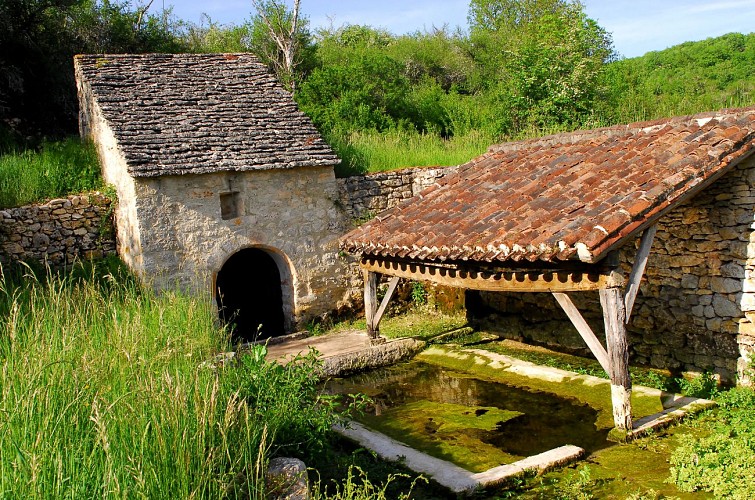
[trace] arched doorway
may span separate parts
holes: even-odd
[[[282,279],[280,267],[274,256],[261,248],[249,248],[238,251],[230,257],[217,274],[215,291],[220,319],[230,326],[235,341],[250,341],[283,335],[286,331],[286,316],[284,310],[284,285],[291,280]]]

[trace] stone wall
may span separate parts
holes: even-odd
[[[43,204],[36,204],[15,208],[0,210],[0,263],[4,265],[19,261],[45,263],[53,267],[59,267],[73,263],[76,259],[87,259],[115,253],[115,244],[109,199],[100,193],[88,193],[49,201]]]
[[[403,201],[417,194],[434,183],[440,178],[448,173],[458,171],[458,166],[446,167],[412,168],[386,172],[381,172],[338,179],[339,199],[348,216],[356,223],[371,218],[379,212],[392,207]]]
[[[352,259],[339,253],[338,238],[348,229],[348,220],[338,202],[338,193],[332,166],[237,172],[228,172],[135,179],[135,210],[138,220],[138,246],[132,247],[142,265],[140,273],[159,289],[178,287],[204,294],[212,294],[216,275],[231,256],[247,247],[265,250],[275,261],[281,274],[286,328],[291,331],[302,327],[311,319],[347,306],[353,285],[346,269]]]
[[[447,167],[419,167],[360,175],[337,179],[339,198],[339,204],[348,218],[350,227],[356,227],[361,223],[370,219],[382,211],[391,208],[416,195],[445,175],[458,170],[458,165]],[[433,284],[425,284],[425,289],[428,293],[428,300],[440,310],[455,311],[464,307],[464,291]],[[351,306],[357,312],[363,312],[363,283],[362,272],[355,257],[345,256],[349,263],[350,298]],[[401,280],[389,308],[389,313],[394,314],[406,310],[411,304],[412,283]],[[382,276],[381,287],[387,288],[388,277]]]
[[[633,363],[665,368],[678,372],[712,371],[728,382],[746,375],[747,361],[755,346],[755,235],[752,231],[755,211],[755,159],[750,158],[687,203],[660,219],[646,271],[628,328]],[[496,326],[506,335],[553,346],[563,345],[574,350],[586,352],[585,344],[552,297],[546,294],[481,293],[486,325]],[[604,330],[597,292],[569,294],[597,334]],[[622,266],[628,276],[635,250],[637,243],[621,251]]]

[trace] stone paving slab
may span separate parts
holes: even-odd
[[[320,358],[327,358],[332,356],[358,352],[371,348],[370,340],[365,331],[352,330],[317,336],[312,336],[268,344],[267,360],[284,361],[300,354],[305,355],[312,349],[317,350]]]
[[[273,344],[268,344],[267,359],[285,363],[291,361],[298,355],[306,355],[310,350],[315,349],[322,364],[320,375],[327,377],[339,376],[388,365],[411,358],[425,348],[427,343],[409,338],[393,339],[387,340],[383,338],[374,343],[363,330],[350,330],[320,336],[311,336],[307,337],[293,336],[288,340],[278,340]]]
[[[333,430],[375,452],[384,459],[392,461],[399,461],[416,472],[427,474],[440,484],[457,493],[471,493],[479,488],[496,486],[530,471],[542,472],[577,460],[584,455],[584,449],[571,445],[562,446],[537,455],[531,456],[513,463],[495,467],[480,473],[472,473],[452,463],[431,456],[410,447],[383,434],[352,421],[346,426],[336,426]]]

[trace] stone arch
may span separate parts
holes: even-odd
[[[214,294],[221,322],[230,325],[235,341],[250,341],[283,335],[292,331],[294,324],[294,293],[292,268],[288,259],[283,253],[275,249],[258,246],[239,249],[227,258],[215,275],[214,286]]]

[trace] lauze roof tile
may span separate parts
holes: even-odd
[[[300,167],[337,164],[339,160],[330,147],[324,142],[308,117],[299,111],[292,97],[254,56],[247,54],[105,54],[75,56],[78,83],[91,89],[92,96],[112,130],[125,157],[129,173],[136,177]]]
[[[429,261],[479,261],[491,263],[510,261],[554,261],[575,259],[596,263],[612,249],[636,236],[637,232],[717,178],[755,150],[755,107],[556,135],[495,146],[418,195],[383,213],[341,238],[341,247],[348,251],[367,255]]]

